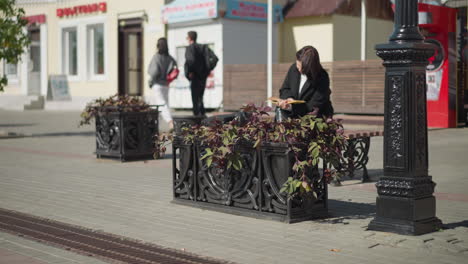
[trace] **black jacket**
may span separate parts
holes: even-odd
[[[199,43],[194,43],[186,47],[184,71],[185,71],[186,78],[190,80],[189,77],[189,73],[194,73],[194,78],[201,79],[207,78],[208,74],[207,72],[204,54],[204,45],[198,44]]]
[[[293,104],[291,112],[284,110],[283,114],[288,117],[294,118],[303,116],[314,111],[314,108],[318,108],[317,116],[324,116],[331,117],[334,111],[330,99],[331,90],[330,89],[330,83],[328,74],[324,69],[320,72],[315,80],[308,79],[304,85],[299,95],[299,87],[301,79],[301,75],[294,63],[290,68],[287,74],[281,89],[280,90],[280,98],[285,99],[292,98],[298,100],[303,100],[307,102],[304,104]]]

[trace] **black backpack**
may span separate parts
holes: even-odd
[[[205,63],[208,74],[215,68],[219,60],[217,56],[215,54],[209,47],[208,45],[204,45],[203,50],[203,54],[205,59]]]

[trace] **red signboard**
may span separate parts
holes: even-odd
[[[457,119],[456,114],[457,87],[456,86],[456,54],[455,50],[456,38],[456,19],[457,9],[420,3],[419,2],[418,7],[420,13],[420,21],[419,26],[425,34],[426,42],[433,44],[436,48],[435,53],[429,60],[429,64],[426,71],[427,91],[427,105],[428,127],[440,127],[444,128],[455,127]],[[425,17],[428,19],[421,19],[421,17]]]
[[[46,23],[46,18],[45,14],[41,14],[39,15],[27,16],[23,18],[26,19],[28,22],[28,24],[42,24]]]
[[[56,10],[56,12],[57,16],[61,18],[65,16],[67,17],[82,14],[87,14],[92,13],[103,12],[103,13],[107,11],[107,6],[106,2],[102,2],[100,3],[96,3],[92,4],[82,5],[66,8],[60,8]]]

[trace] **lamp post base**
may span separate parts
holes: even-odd
[[[437,231],[442,228],[442,224],[441,220],[436,217],[418,221],[398,220],[387,218],[381,217],[377,217],[371,221],[368,227],[368,230],[387,232],[395,233],[403,235],[420,235]]]

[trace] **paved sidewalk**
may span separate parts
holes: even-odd
[[[220,213],[171,204],[171,160],[122,163],[110,160],[97,160],[93,155],[95,144],[91,127],[76,130],[77,113],[57,113],[46,116],[47,112],[0,112],[0,128],[11,132],[41,134],[43,136],[0,140],[0,207],[10,209],[138,239],[207,256],[234,261],[238,263],[438,263],[465,263],[468,253],[468,165],[466,155],[468,148],[468,129],[435,130],[429,133],[430,153],[430,171],[436,183],[437,214],[445,224],[445,230],[417,237],[410,237],[364,230],[374,215],[376,191],[373,183],[361,184],[356,180],[348,180],[343,187],[329,187],[331,218],[294,224],[287,224]],[[382,138],[372,138],[369,169],[371,177],[375,179],[382,174]],[[43,252],[63,252],[57,249],[38,244],[29,246],[34,249],[41,247]],[[0,249],[12,250],[0,243]],[[0,239],[10,235],[0,234]],[[19,247],[14,252],[23,253]],[[23,243],[31,242],[18,238]]]
[[[102,264],[105,262],[89,257],[80,255],[60,249],[49,246],[33,241],[22,238],[12,235],[0,232],[0,264],[45,264],[49,263],[54,264]]]

